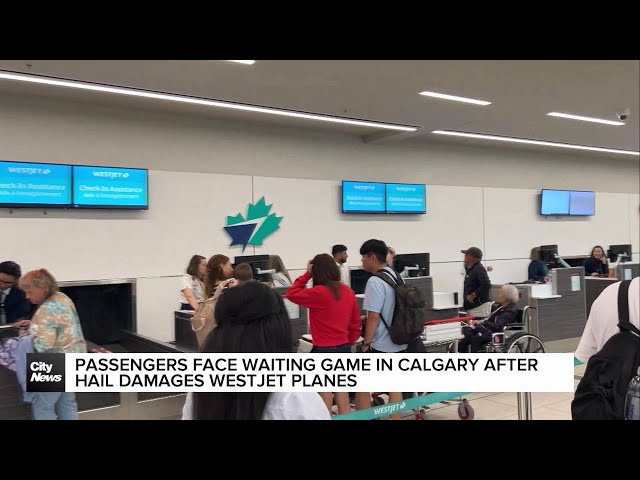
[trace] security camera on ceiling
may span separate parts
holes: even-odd
[[[629,108],[625,108],[625,109],[618,113],[617,112],[617,117],[620,121],[624,121],[627,120],[631,113]]]

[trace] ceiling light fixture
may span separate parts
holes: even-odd
[[[455,101],[474,104],[479,105],[486,106],[491,104],[491,102],[480,100],[473,99],[462,97],[450,95],[427,91],[420,92],[420,95],[436,98]]]
[[[255,62],[255,60],[228,60],[226,61],[232,62],[244,64],[249,65],[253,65]]]
[[[555,112],[551,112],[547,114],[549,116],[570,119],[589,122],[597,123],[616,126],[622,126],[626,124],[624,122],[607,120],[591,117],[581,116],[563,113]]]
[[[207,99],[182,95],[162,93],[144,90],[123,87],[111,86],[93,83],[66,80],[34,75],[29,75],[0,71],[0,79],[71,88],[82,90],[116,94],[160,100],[246,111],[319,121],[391,130],[412,132],[418,130],[417,127],[354,119],[279,109],[225,101]]]
[[[490,135],[453,131],[441,130],[432,131],[433,134],[454,136],[506,142],[556,147],[569,149],[595,151],[599,152],[621,154],[640,156],[640,152],[636,151],[615,149],[588,146],[562,143],[533,140],[521,138]]]

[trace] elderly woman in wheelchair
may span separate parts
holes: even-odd
[[[522,312],[519,312],[516,304],[519,299],[519,293],[517,288],[512,285],[503,285],[498,292],[496,301],[500,306],[488,317],[481,320],[471,320],[468,326],[463,328],[464,338],[460,340],[458,347],[458,351],[462,353],[475,353],[485,351],[487,346],[492,340],[492,336],[496,333],[503,332],[506,326],[513,324],[522,324]]]

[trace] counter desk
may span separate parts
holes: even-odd
[[[514,284],[519,293],[518,309],[523,310],[525,306],[532,307],[529,331],[545,342],[581,337],[586,323],[586,305],[584,268],[580,267],[552,269],[551,273],[551,282],[546,284]],[[502,285],[492,285],[492,298],[495,299],[497,291]]]

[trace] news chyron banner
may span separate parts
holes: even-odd
[[[29,353],[27,360],[27,391],[110,392],[268,391],[299,392],[356,392],[396,391],[401,392],[574,392],[574,372],[573,353],[523,354],[338,354],[233,354],[117,353],[55,354]]]

